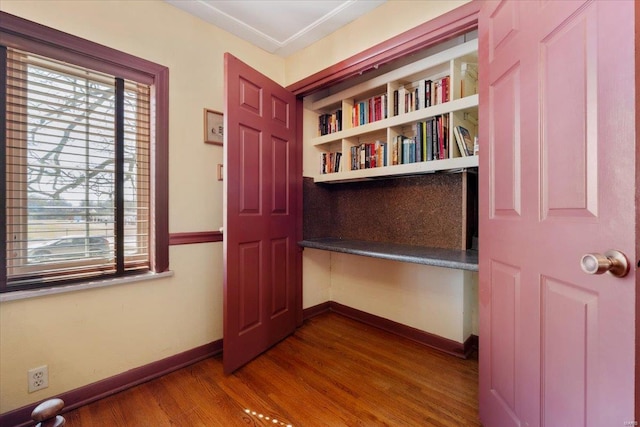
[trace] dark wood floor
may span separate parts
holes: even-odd
[[[65,414],[68,426],[253,426],[479,426],[477,397],[478,365],[476,356],[464,361],[333,313],[326,313],[310,319],[293,335],[230,376],[223,375],[221,357],[211,358],[152,381]]]

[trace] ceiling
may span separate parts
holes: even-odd
[[[252,0],[165,0],[169,4],[198,17],[267,51],[282,57],[286,57],[328,35],[386,2],[386,0],[281,0],[272,1]]]

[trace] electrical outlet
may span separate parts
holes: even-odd
[[[39,367],[28,370],[28,392],[31,393],[48,387],[48,365],[44,365]]]

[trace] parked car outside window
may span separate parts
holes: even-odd
[[[112,257],[113,253],[110,247],[109,241],[103,237],[68,236],[50,241],[32,249],[29,252],[29,262],[44,262],[66,260],[72,260],[97,257],[104,258]]]

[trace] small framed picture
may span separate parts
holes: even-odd
[[[205,108],[204,111],[204,139],[205,143],[219,145],[223,145],[224,126],[223,121],[223,113]]]

